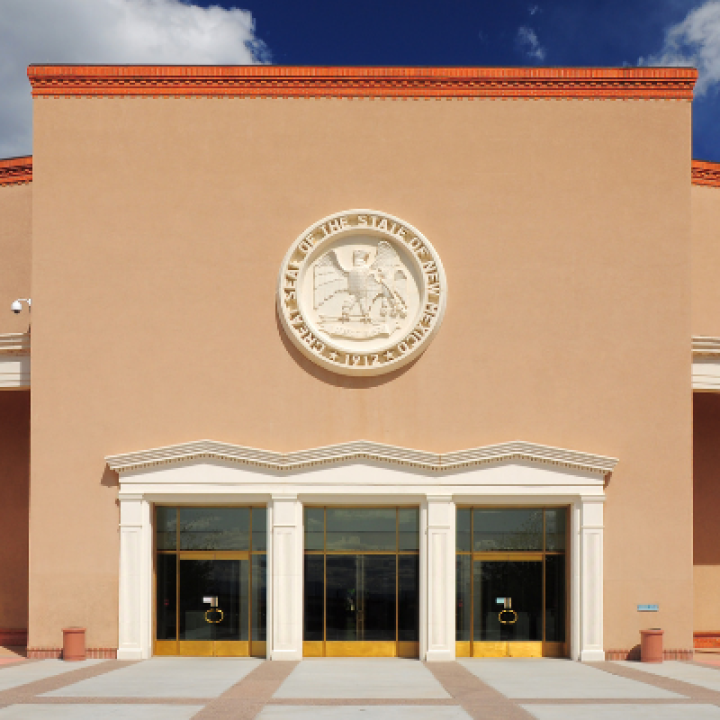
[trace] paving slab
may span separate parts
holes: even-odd
[[[689,704],[665,704],[661,705],[649,704],[632,705],[628,704],[589,704],[557,705],[545,704],[543,705],[522,705],[523,709],[540,720],[720,720],[720,708],[713,705]]]
[[[274,694],[273,698],[316,699],[447,699],[451,697],[427,668],[418,660],[372,658],[368,659],[331,658],[302,660]]]
[[[154,658],[92,678],[81,681],[43,695],[43,697],[136,698],[213,698],[219,696],[261,664],[262,660],[247,658],[174,658]]]
[[[108,704],[19,704],[0,709],[0,720],[95,720],[99,718],[115,720],[190,720],[203,706],[167,705],[155,704],[151,705],[133,704],[124,705]]]
[[[684,696],[631,680],[606,673],[601,670],[568,660],[507,658],[503,659],[466,659],[457,661],[477,677],[509,698],[531,699],[683,699]]]
[[[466,713],[462,708],[451,706],[373,705],[364,706],[360,705],[346,706],[341,705],[329,706],[296,706],[290,705],[276,706],[268,705],[260,713],[255,720],[471,720],[471,716]]]
[[[0,692],[65,673],[105,662],[104,660],[90,660],[75,662],[67,662],[60,660],[41,660],[43,661],[14,663],[10,665],[5,665],[0,668]]]
[[[645,663],[639,662],[617,661],[615,664],[663,677],[688,683],[711,690],[720,692],[720,673],[717,669],[710,667],[701,667],[690,663],[678,661],[666,661],[662,663]]]

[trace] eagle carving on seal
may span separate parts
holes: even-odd
[[[379,241],[374,259],[370,263],[370,251],[355,249],[352,254],[352,266],[347,269],[341,264],[335,250],[331,250],[319,259],[314,268],[314,307],[320,316],[322,328],[328,334],[360,339],[392,334],[399,326],[399,320],[407,316],[407,272],[398,254],[388,241]],[[331,305],[336,312],[322,315],[323,309]]]

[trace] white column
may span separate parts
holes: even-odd
[[[568,610],[570,614],[570,646],[569,650],[570,658],[575,661],[580,661],[581,639],[581,524],[581,517],[582,503],[578,500],[570,506],[570,546],[569,550],[570,574],[570,606]]]
[[[580,558],[581,562],[580,615],[580,661],[604,661],[605,657],[603,642],[603,506],[604,498],[592,497],[582,497],[580,509]]]
[[[426,572],[426,581],[420,585],[427,588],[426,603],[426,622],[421,630],[421,654],[428,662],[455,660],[455,539],[456,509],[451,495],[428,495],[426,502],[427,527],[426,540],[421,546],[425,556],[420,559],[421,573]]]
[[[271,571],[272,575],[272,621],[271,648],[268,655],[273,660],[298,660],[302,658],[302,621],[303,599],[302,564],[303,536],[302,507],[296,495],[284,494],[273,494],[271,502],[272,510],[270,514],[272,525]]]
[[[151,612],[152,608],[151,555],[152,550],[151,535],[150,508],[141,495],[121,494],[119,498],[120,502],[120,566],[119,589],[119,640],[117,656],[119,660],[131,660],[146,659],[150,657],[152,644],[151,631]]]

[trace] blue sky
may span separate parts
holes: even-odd
[[[4,0],[0,19],[0,155],[30,153],[28,85],[23,70],[29,62],[252,63],[319,65],[631,66],[641,64],[694,64],[700,68],[701,80],[694,104],[694,157],[720,162],[720,0],[499,0],[303,0],[236,0],[232,2],[198,0]]]
[[[638,65],[639,59],[661,54],[667,30],[683,22],[690,12],[706,3],[689,0],[557,0],[553,1],[497,0],[320,0],[243,0],[242,7],[254,13],[256,34],[268,46],[273,64],[385,65],[594,66]],[[694,101],[694,157],[720,161],[720,83],[716,83]],[[196,2],[205,6],[219,3]]]

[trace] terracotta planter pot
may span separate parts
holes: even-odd
[[[663,630],[658,628],[651,628],[653,629],[641,630],[641,661],[651,663],[663,663]]]
[[[85,635],[86,629],[81,627],[63,628],[63,652],[62,656],[64,661],[82,661],[86,659],[86,652]]]

